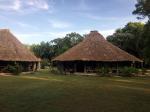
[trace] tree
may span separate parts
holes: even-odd
[[[143,18],[148,17],[148,21],[144,27],[143,37],[144,39],[143,38],[144,42],[144,47],[145,45],[144,52],[144,57],[146,64],[150,66],[150,0],[137,0],[137,4],[135,6],[136,8],[133,12],[133,14],[136,14],[142,16],[142,19],[145,19]],[[138,19],[141,18],[141,17],[138,17]]]
[[[136,8],[133,12],[133,14],[136,14],[142,16],[142,18],[148,17],[150,21],[150,0],[137,0],[137,4],[135,6]],[[139,20],[141,17],[138,17]]]
[[[47,42],[41,42],[41,43],[36,45],[36,44],[31,45],[30,48],[33,53],[38,57],[42,59],[48,59],[52,60],[50,59],[54,56],[53,45],[52,47],[51,43]]]
[[[143,41],[144,41],[142,36],[143,32],[144,24],[139,22],[130,22],[126,25],[125,26],[125,27],[121,29],[117,29],[115,33],[112,35],[107,37],[107,40],[115,45],[128,52],[138,57],[143,58],[143,48],[144,50]]]
[[[83,36],[80,35],[80,34],[73,32],[74,33],[65,34],[67,35],[63,38],[58,38],[53,40],[49,42],[42,42],[39,44],[34,44],[30,46],[31,51],[38,57],[45,61],[46,60],[48,60],[46,59],[50,60],[56,56],[57,56],[62,53],[69,49],[70,48],[77,44],[81,41],[83,40]]]
[[[150,66],[150,21],[145,25],[144,29],[144,33],[143,33],[145,48],[144,49],[144,53],[145,63]]]
[[[82,41],[84,37],[77,33],[73,32],[72,33],[66,34],[67,35],[63,38],[58,38],[51,41],[51,42],[53,45],[54,50],[55,52],[55,56],[56,56],[64,52],[75,45]]]

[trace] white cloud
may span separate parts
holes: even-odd
[[[21,7],[21,2],[18,0],[14,0],[13,7],[14,10],[19,10]]]
[[[29,12],[33,12],[39,10],[46,10],[46,11],[50,10],[52,13],[52,11],[54,8],[54,0],[0,0],[0,11],[7,11],[11,12],[15,11],[22,12],[24,13],[28,11]]]
[[[64,28],[68,28],[72,26],[70,23],[66,22],[64,22],[56,20],[50,20],[49,22],[52,27],[55,28],[63,29]]]
[[[49,7],[48,3],[44,0],[27,0],[26,3],[28,5],[32,7],[35,7],[40,9],[47,10],[49,9]]]
[[[21,1],[19,0],[12,0],[14,1],[10,0],[1,0],[0,3],[0,10],[2,10],[11,11],[9,10],[15,11],[20,10],[21,6]]]

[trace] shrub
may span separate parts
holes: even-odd
[[[146,71],[147,71],[146,68],[142,68],[142,75],[145,75]]]
[[[49,66],[49,60],[47,59],[43,59],[41,62],[41,68],[44,69]]]
[[[23,70],[22,66],[18,64],[13,64],[15,65],[8,65],[2,70],[5,72],[13,73],[15,75],[19,75],[22,71]]]
[[[99,68],[96,70],[98,75],[104,76],[108,75],[109,71],[109,68],[107,67],[101,67],[103,68]]]
[[[60,74],[59,70],[55,67],[52,67],[51,65],[50,69],[50,73],[55,74]]]
[[[124,76],[133,76],[133,74],[138,73],[138,69],[134,67],[125,67],[121,69],[120,68],[121,75]]]

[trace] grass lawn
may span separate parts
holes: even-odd
[[[75,76],[53,75],[44,70],[40,72],[28,75],[14,76],[0,76],[0,112],[150,112],[150,77],[136,77],[132,78],[118,77],[104,77],[82,76]]]

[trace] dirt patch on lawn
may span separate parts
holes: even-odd
[[[0,73],[0,76],[12,76],[12,73]]]

